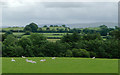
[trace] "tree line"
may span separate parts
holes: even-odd
[[[9,30],[12,32],[23,32],[27,34],[28,36],[31,32],[36,33],[71,33],[76,32],[86,34],[91,33],[92,34],[97,32],[100,33],[101,36],[107,36],[108,34],[109,33],[114,30],[118,28],[116,25],[115,28],[109,28],[105,25],[103,25],[99,26],[99,29],[95,29],[83,28],[74,28],[72,29],[68,27],[66,27],[66,25],[59,26],[57,25],[51,25],[49,26],[45,25],[42,27],[38,27],[38,25],[34,23],[30,23],[30,24],[25,26],[23,30]],[[59,28],[56,28],[56,30],[54,29],[50,30],[50,27],[57,27]],[[7,31],[3,29],[2,32],[7,32]],[[60,29],[59,27],[62,27],[65,29]],[[43,28],[46,28],[46,30],[41,29]]]
[[[23,56],[30,57],[89,57],[87,58],[92,57],[94,56],[100,58],[120,58],[120,39],[120,28],[118,27],[115,29],[110,31],[109,36],[110,37],[104,40],[101,36],[101,34],[97,32],[93,33],[81,34],[77,32],[75,32],[72,34],[68,34],[68,33],[61,38],[61,40],[54,42],[49,42],[45,36],[41,34],[33,33],[28,37],[24,37],[17,39],[19,38],[15,37],[12,33],[6,33],[5,35],[6,37],[2,39],[2,53],[3,57],[19,57]]]

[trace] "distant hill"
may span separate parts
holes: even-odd
[[[97,22],[95,23],[83,23],[69,24],[64,24],[68,27],[73,28],[80,28],[93,27],[97,27],[103,24],[109,27],[113,27],[112,28],[119,25],[117,24],[119,23],[106,22]],[[42,27],[45,25],[49,25],[47,26],[52,25],[56,25],[60,26],[61,25],[65,25],[63,24],[41,24],[37,23],[40,24],[37,26]],[[14,27],[12,25],[8,26],[4,26],[6,25],[2,26],[3,28],[12,27]],[[22,26],[18,26],[20,27],[24,27],[26,25]]]
[[[105,25],[112,28],[116,26],[118,26],[118,24],[117,23],[107,22],[97,22],[95,23],[82,23],[70,24],[64,24],[68,27],[73,28],[80,28],[93,27],[97,27],[104,24]],[[47,26],[52,25],[64,25],[62,24],[42,24],[38,26],[41,27],[45,25],[49,25]]]
[[[93,27],[97,27],[104,24],[105,25],[112,28],[116,26],[118,26],[118,24],[116,23],[104,22],[100,23],[102,22],[97,22],[99,23],[87,23],[75,24],[69,24],[67,25],[71,28],[82,28]]]

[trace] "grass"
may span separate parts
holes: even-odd
[[[0,28],[0,30],[7,30],[5,31],[14,30],[23,30],[25,28],[23,27],[9,27],[7,28]]]
[[[2,71],[2,58],[0,56],[0,75],[1,75]]]
[[[21,58],[13,58],[17,61],[13,62],[11,62],[11,58],[5,57],[2,59],[2,67],[3,65],[2,70],[3,68],[2,72],[5,73],[118,73],[118,60],[116,59],[99,59],[83,58],[64,58],[60,57],[55,59],[56,60],[52,60],[51,57],[47,57],[41,58],[43,57],[27,58],[35,61],[38,63],[29,63],[25,61],[27,59]],[[40,59],[46,59],[46,62],[40,62]]]
[[[55,42],[61,39],[46,39],[51,42]]]

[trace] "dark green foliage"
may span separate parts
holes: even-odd
[[[28,31],[32,32],[32,28],[28,25],[26,25],[26,28],[25,26],[24,31]]]
[[[53,25],[50,25],[50,27],[53,27]]]
[[[102,39],[99,33],[95,33],[93,34],[87,34],[83,35],[83,40],[93,40],[97,39],[101,40]]]
[[[89,52],[84,49],[72,49],[73,56],[76,57],[90,57],[90,56]]]
[[[67,50],[65,54],[66,57],[72,57],[73,55],[71,50]]]
[[[28,24],[30,25],[26,25],[26,28],[25,26],[24,31],[36,32],[38,28],[37,24],[33,23]]]
[[[4,37],[2,44],[3,54],[3,56],[10,57],[19,57],[23,56],[34,57],[68,57],[94,57],[94,56],[98,58],[120,58],[120,34],[120,30],[117,26],[115,29],[111,29],[104,25],[102,26],[100,26],[100,28],[99,32],[95,32],[90,30],[90,32],[89,34],[89,30],[85,29],[82,33],[78,33],[77,29],[74,29],[75,32],[72,34],[68,34],[68,33],[62,37],[60,41],[55,42],[51,42],[47,41],[46,37],[40,34],[34,33],[30,34],[30,36],[28,37],[23,37],[19,39],[15,37],[15,36],[8,32],[2,36]],[[104,39],[100,36],[107,33],[110,33],[103,37],[107,37],[107,39]],[[102,31],[106,32],[100,35],[99,33],[102,32]],[[30,27],[31,28],[29,25],[28,28]],[[108,31],[103,31],[106,30]],[[26,31],[29,32],[31,31]]]
[[[80,36],[79,33],[75,32],[72,34],[72,35],[67,33],[64,37],[63,35],[63,38],[60,40],[63,42],[69,42],[67,43],[72,42],[76,42],[80,40]]]
[[[54,25],[54,27],[58,27],[58,25]]]
[[[96,57],[96,53],[91,51],[88,53],[90,53],[90,57]]]
[[[26,31],[24,35],[30,35],[32,33],[30,31]]]
[[[105,25],[101,25],[100,28],[101,28],[100,33],[102,36],[106,36],[109,30],[107,26]]]
[[[48,27],[45,29],[48,31],[51,29]]]
[[[66,25],[62,25],[62,27],[66,27]]]
[[[16,45],[18,41],[19,40],[12,35],[8,35],[4,41],[3,42],[4,45],[9,46],[9,45],[12,46]]]
[[[45,27],[47,27],[47,25],[42,26]]]
[[[6,31],[8,32],[5,32],[5,35],[14,34],[10,31]]]
[[[110,35],[116,39],[120,40],[120,30],[113,30],[115,31],[111,31],[110,34]]]

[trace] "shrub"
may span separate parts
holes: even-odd
[[[67,50],[65,54],[66,57],[72,57],[73,55],[71,50]]]
[[[90,56],[89,52],[84,49],[72,49],[73,55],[75,57],[90,57]]]

